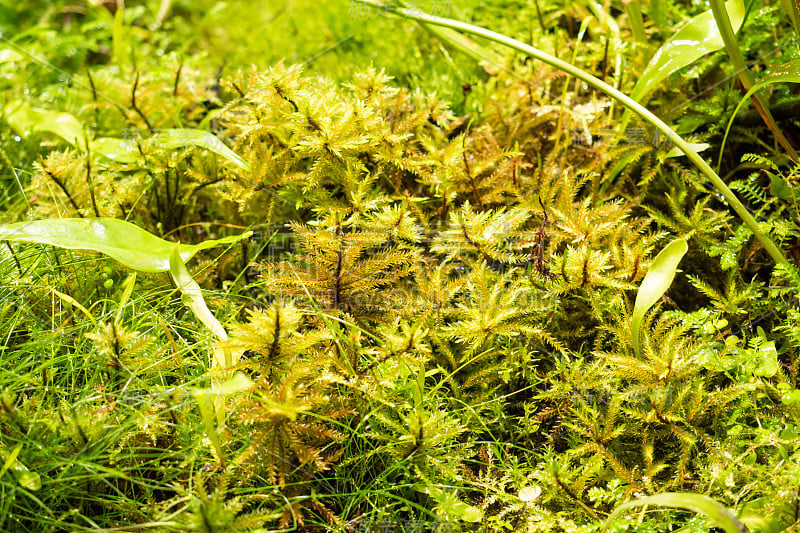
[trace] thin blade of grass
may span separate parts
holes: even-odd
[[[733,112],[726,127],[720,149],[718,161],[718,168],[720,166],[728,136],[734,120],[739,111],[747,102],[751,101],[750,97],[758,91],[767,86],[779,83],[800,83],[800,60],[793,60],[773,68],[758,82],[754,84],[740,100]]]
[[[454,30],[420,22],[421,26],[444,42],[479,61],[494,67],[502,65],[502,57],[490,49],[478,44],[464,35]],[[410,7],[407,2],[400,0],[396,3],[403,7]]]

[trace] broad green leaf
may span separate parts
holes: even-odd
[[[620,505],[607,519],[604,531],[608,529],[608,525],[623,511],[635,506],[652,505],[690,510],[707,516],[715,526],[722,528],[727,533],[745,533],[747,529],[726,507],[705,495],[689,493],[662,493],[633,501]]]
[[[620,30],[617,22],[604,6],[599,3],[590,0],[586,3],[597,20],[602,26],[604,32],[609,32],[612,38],[612,39],[616,44],[619,40],[619,36]]]
[[[158,149],[173,150],[178,148],[193,147],[205,148],[214,152],[244,170],[249,170],[249,165],[243,159],[225,145],[222,141],[212,134],[203,130],[191,129],[172,129],[159,132],[149,139],[143,139],[141,143],[144,149]],[[109,159],[123,163],[134,163],[142,159],[138,143],[134,139],[102,138],[90,142],[91,151]]]
[[[766,341],[766,334],[763,329],[759,326],[757,330],[760,341],[757,351],[758,360],[756,362],[757,366],[754,371],[754,375],[758,376],[771,377],[777,373],[778,369],[778,356],[775,341]]]
[[[0,478],[5,472],[10,471],[19,484],[28,490],[35,491],[41,489],[41,478],[39,474],[35,472],[31,472],[24,464],[17,459],[18,454],[23,449],[21,444],[14,449],[10,451],[0,448],[0,458],[2,458],[4,463],[0,471]]]
[[[464,505],[463,509],[459,509],[461,513],[460,516],[461,520],[471,523],[478,523],[483,520],[484,514],[481,508],[476,506],[463,504]]]
[[[740,100],[729,120],[725,132],[720,150],[719,160],[721,161],[722,156],[729,132],[735,118],[742,106],[749,102],[752,95],[763,88],[778,83],[800,83],[800,60],[794,60],[772,68],[755,84],[747,92]]]
[[[124,280],[122,284],[124,290],[121,298],[119,304],[118,312],[115,319],[115,323],[120,323],[121,318],[123,310],[133,291],[135,285],[136,277],[136,273],[133,273]]]
[[[26,137],[35,132],[49,132],[59,136],[67,142],[84,150],[85,146],[85,135],[83,127],[79,120],[69,113],[60,112],[31,107],[19,100],[8,104],[5,108],[5,117],[10,126],[21,136]]]
[[[776,175],[770,175],[770,185],[769,190],[771,195],[786,201],[793,201],[795,196],[794,187],[792,187],[782,178]]]
[[[21,444],[9,452],[3,449],[0,449],[0,457],[2,457],[4,461],[2,468],[0,468],[0,477],[2,477],[12,466],[14,464],[19,453],[23,449]]]
[[[103,253],[133,269],[146,272],[161,272],[170,270],[170,255],[176,245],[182,261],[187,261],[201,250],[235,242],[249,234],[205,241],[195,245],[173,243],[160,238],[129,222],[111,218],[65,218],[7,224],[0,227],[0,239],[12,242],[41,243],[69,249],[91,250]]]
[[[191,276],[180,256],[177,245],[176,244],[170,257],[170,273],[176,285],[181,292],[183,304],[190,308],[195,315],[219,340],[223,341],[228,339],[226,331],[207,306],[202,294],[201,288]],[[241,355],[240,351],[224,348],[219,344],[214,344],[213,351],[212,370],[228,370],[238,361]],[[225,417],[225,401],[218,395],[229,389],[218,389],[217,396],[213,402],[218,424],[223,425]],[[205,411],[208,400],[208,396],[198,400],[204,419],[210,415]],[[206,420],[207,431],[214,427]],[[209,439],[213,435],[209,433]]]
[[[112,57],[115,65],[121,68],[129,63],[127,51],[129,50],[128,40],[126,39],[127,33],[124,21],[125,9],[123,4],[115,12],[112,36]]]
[[[758,368],[755,370],[754,375],[768,377],[774,376],[778,370],[777,350],[774,341],[769,341],[760,347],[758,350],[759,359],[758,364]]]
[[[51,287],[51,291],[63,301],[69,305],[73,306],[78,309],[86,315],[92,322],[97,327],[97,322],[92,313],[71,296],[63,293]]]
[[[431,25],[422,24],[426,30],[441,40],[489,67],[497,68],[502,66],[503,62],[501,57],[490,49],[479,45],[474,41],[456,31]]]
[[[242,169],[246,170],[250,167],[243,159],[225,145],[222,141],[212,134],[203,130],[191,129],[171,129],[157,133],[151,140],[151,146],[167,149],[173,149],[193,146],[207,149],[216,153]]]
[[[21,136],[26,137],[36,132],[49,132],[57,135],[70,144],[85,152],[87,138],[81,123],[77,118],[68,113],[30,107],[24,102],[16,101],[8,104],[5,108],[5,117],[10,126]],[[229,148],[217,137],[206,131],[194,129],[169,129],[158,132],[150,138],[142,141],[150,148],[156,148],[170,150],[187,147],[197,147],[207,149],[219,155],[243,170],[249,170],[249,164]],[[100,138],[88,141],[91,152],[121,163],[133,163],[142,159],[138,143],[134,139]]]
[[[670,286],[675,276],[678,265],[689,248],[685,239],[677,239],[665,247],[656,257],[641,284],[637,293],[632,319],[633,337],[634,348],[638,356],[641,352],[640,339],[640,329],[647,311],[657,302]]]
[[[684,67],[692,63],[705,55],[723,48],[724,44],[711,9],[688,21],[668,40],[658,50],[637,82],[630,97],[639,102],[666,77]],[[734,33],[739,30],[744,20],[745,8],[743,0],[729,0],[725,5]]]
[[[157,133],[149,139],[143,139],[141,143],[145,149],[158,149],[173,150],[178,148],[195,147],[207,149],[219,155],[245,171],[250,167],[241,157],[231,150],[217,137],[206,131],[194,129],[169,129]],[[90,142],[91,151],[109,159],[123,163],[133,163],[142,159],[139,146],[134,139],[102,138]]]
[[[160,238],[128,222],[110,218],[85,218],[81,219],[55,219],[9,224],[0,227],[0,240],[46,244],[71,249],[93,250],[106,254],[133,269],[149,272],[169,271],[182,295],[183,302],[192,310],[201,322],[221,340],[228,339],[225,330],[208,308],[203,298],[201,289],[188,272],[185,262],[199,250],[236,241],[250,234],[206,241],[196,245],[186,245],[173,243]],[[212,368],[230,369],[235,352],[215,345]],[[218,421],[221,425],[224,420],[224,402],[218,398],[214,402]],[[120,307],[124,306],[131,293],[134,280],[130,279],[126,283]],[[221,447],[217,438],[215,448],[221,459]],[[212,423],[208,437],[214,438]],[[202,410],[206,404],[205,400],[200,402]]]

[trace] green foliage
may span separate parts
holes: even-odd
[[[637,82],[631,94],[632,98],[639,100],[643,98],[656,86],[671,74],[695,61],[704,55],[723,48],[724,44],[711,9],[693,18],[680,27],[662,46],[655,54]],[[744,19],[745,4],[740,1],[732,1],[725,4],[734,32],[738,31]]]
[[[736,221],[698,172],[668,154],[671,147],[647,130],[620,131],[621,111],[603,95],[548,67],[504,57],[484,41],[460,43],[493,58],[477,67],[473,60],[420,27],[403,28],[375,8],[366,19],[345,1],[272,5],[148,1],[118,9],[110,4],[64,2],[2,6],[0,157],[2,215],[0,272],[0,530],[31,531],[150,529],[157,531],[421,531],[599,531],[607,521],[611,531],[706,531],[713,523],[678,508],[611,516],[618,507],[675,491],[695,501],[716,500],[753,530],[778,531],[797,526],[800,325],[790,264],[775,269],[750,228]],[[471,2],[413,6],[492,27],[562,56],[625,91],[647,64],[648,48],[630,43],[631,23],[615,5]],[[731,185],[788,257],[798,260],[798,171],[767,138],[765,126],[742,112],[734,125],[722,167]],[[649,107],[686,134],[717,147],[742,93],[721,81],[726,73],[719,52],[693,63],[649,95]],[[759,3],[745,16],[739,42],[753,58],[788,41],[779,10]],[[676,275],[637,306],[637,290],[659,270],[655,252],[678,238],[689,244]],[[674,34],[667,21],[698,19],[700,6],[656,1],[644,13],[646,38]],[[792,106],[797,98],[781,83],[771,85],[770,104]],[[63,71],[69,83],[36,58],[46,59]],[[216,244],[231,245],[219,256],[208,251]],[[775,113],[789,137],[792,124]]]
[[[723,506],[706,496],[687,493],[663,493],[630,502],[620,507],[609,517],[609,522],[624,509],[641,505],[652,505],[685,508],[707,515],[716,526],[720,527],[728,533],[737,533],[745,530],[745,526]]]

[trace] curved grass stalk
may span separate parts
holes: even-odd
[[[605,533],[615,518],[627,509],[638,506],[655,505],[655,506],[685,509],[704,515],[711,521],[711,525],[715,525],[727,533],[745,533],[749,530],[735,515],[722,504],[703,494],[685,493],[673,493],[669,492],[657,494],[628,502],[617,507],[611,515],[607,518],[603,531]]]
[[[781,251],[762,229],[747,209],[720,177],[693,147],[657,116],[622,92],[589,73],[573,65],[526,44],[499,33],[483,28],[455,20],[428,15],[417,10],[412,10],[390,5],[374,0],[356,0],[421,23],[436,25],[481,37],[510,48],[534,58],[577,78],[607,95],[654,126],[682,151],[723,196],[737,214],[753,233],[776,263],[784,267],[796,285],[800,286],[800,276]]]
[[[754,84],[753,77],[748,69],[742,53],[739,47],[723,0],[710,0],[713,15],[721,36],[725,45],[726,51],[734,67],[736,73],[745,90],[750,91]],[[754,93],[749,93],[758,112],[767,126],[784,149],[795,162],[800,161],[798,154],[786,138],[776,123],[768,108],[758,95]]]

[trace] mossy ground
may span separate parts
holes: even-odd
[[[41,245],[1,244],[0,270],[0,529],[11,531],[268,531],[297,529],[319,531],[599,531],[611,511],[630,499],[668,491],[706,494],[743,515],[767,517],[775,529],[795,527],[800,478],[797,290],[699,174],[637,122],[619,132],[620,106],[558,72],[493,47],[503,64],[482,65],[416,26],[351,2],[143,2],[139,3],[29,2],[0,6],[2,221],[102,216],[126,219],[165,239],[189,243],[253,230],[252,237],[225,249],[202,252],[190,267],[209,305],[228,331],[227,342],[214,338],[185,306],[167,274],[137,274],[102,256]],[[492,28],[571,60],[628,91],[654,49],[632,44],[623,5],[421,1],[422,9]],[[734,129],[720,169],[788,256],[797,256],[797,170],[759,122]],[[648,104],[715,154],[737,97],[722,51],[670,77]],[[690,241],[676,281],[645,321],[641,355],[633,347],[631,316],[636,292],[657,252],[676,237]],[[754,58],[788,48],[793,29],[777,6],[764,5],[744,24],[741,46]],[[710,523],[688,511],[631,512],[610,525],[616,531],[708,530]],[[43,114],[19,115],[24,106],[71,113],[91,140],[125,139],[131,152],[54,135]],[[208,130],[243,159],[243,165],[203,147],[153,143],[159,133],[183,128]],[[203,400],[234,371],[248,377],[251,387],[219,396],[215,418]],[[213,362],[214,349],[240,354],[236,367],[222,373]],[[695,15],[704,8],[674,2],[667,11],[672,23]],[[798,101],[790,87],[775,89],[772,104],[789,109]],[[612,42],[600,11],[619,21],[621,40]],[[791,140],[798,132],[792,116],[777,117]],[[671,34],[647,24],[655,43]],[[596,16],[579,42],[581,19]],[[771,24],[772,36],[755,31]]]

